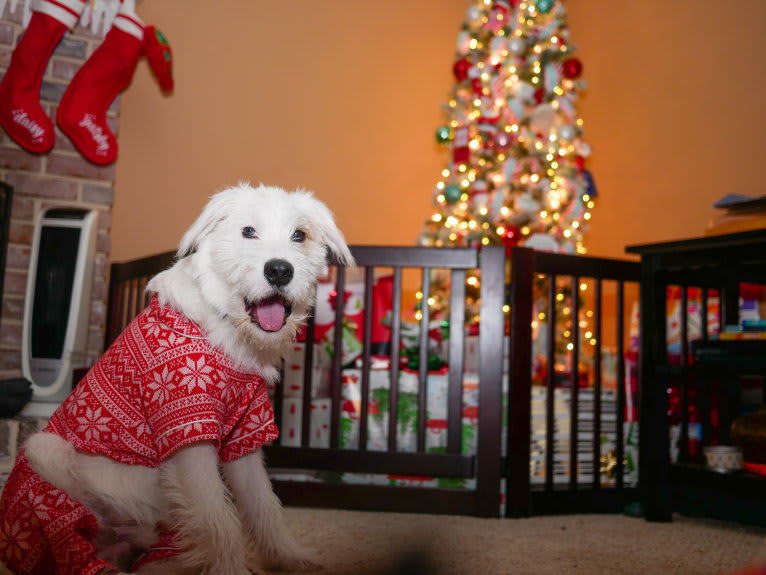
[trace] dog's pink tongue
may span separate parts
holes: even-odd
[[[256,315],[258,323],[263,330],[270,331],[278,331],[284,325],[285,319],[285,309],[283,299],[279,296],[273,296],[257,303],[256,308]]]

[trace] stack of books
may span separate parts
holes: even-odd
[[[704,235],[719,235],[766,228],[766,196],[753,196],[738,194],[729,194],[712,204],[716,211],[707,228]]]
[[[719,339],[724,340],[766,340],[766,320],[762,319],[743,319],[739,325],[725,326],[724,330],[719,335]]]

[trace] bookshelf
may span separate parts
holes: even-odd
[[[682,337],[680,365],[670,365],[666,329],[666,293],[669,286],[702,288],[704,294],[716,289],[721,299],[721,325],[739,325],[739,288],[741,283],[766,285],[766,228],[735,233],[626,247],[626,252],[640,255],[641,259],[641,356],[639,366],[641,388],[639,493],[645,505],[647,519],[651,521],[670,521],[674,511],[711,513],[740,521],[766,520],[766,478],[743,472],[723,476],[704,467],[699,460],[691,461],[683,456],[671,463],[668,388],[678,381],[684,398],[690,381],[694,377],[703,420],[710,409],[710,390],[714,381],[720,391],[721,443],[728,441],[728,426],[738,411],[739,375],[766,375],[766,340],[758,338],[706,339],[692,343]],[[687,405],[685,398],[681,406],[682,444],[688,440]],[[702,444],[709,440],[709,431],[702,427]]]

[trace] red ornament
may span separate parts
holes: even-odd
[[[484,86],[482,81],[480,77],[475,77],[471,79],[471,83],[474,97],[479,98],[483,97],[484,91]]]
[[[543,99],[545,95],[545,90],[543,87],[539,87],[536,91],[535,89],[534,96],[535,102],[539,104],[542,103]]]
[[[493,5],[488,19],[485,26],[496,34],[507,23],[510,7],[507,0],[501,0],[493,3]]]
[[[496,135],[494,141],[494,145],[498,150],[502,150],[506,149],[510,146],[512,141],[510,134],[504,131],[505,130],[500,130]]]
[[[585,164],[585,158],[582,156],[579,155],[575,156],[575,163],[577,167],[579,173],[582,174],[584,170]]]
[[[515,226],[508,226],[505,228],[505,232],[502,239],[504,245],[509,248],[512,247],[516,247],[519,243],[521,239],[521,231],[519,227]]]
[[[580,76],[582,72],[583,66],[580,60],[576,58],[568,58],[563,64],[563,72],[564,76],[570,79],[576,78]]]
[[[468,72],[471,67],[471,63],[467,59],[463,58],[454,63],[453,70],[455,77],[459,82],[465,80],[468,76]]]
[[[518,246],[520,240],[513,238],[509,238],[506,236],[502,236],[501,239],[504,249],[506,257],[509,258],[513,249]]]

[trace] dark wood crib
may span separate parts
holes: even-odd
[[[271,477],[276,491],[285,504],[393,511],[462,514],[490,517],[570,512],[619,511],[635,497],[634,486],[624,480],[623,426],[625,421],[626,285],[636,284],[640,276],[637,262],[537,252],[526,248],[513,248],[508,256],[502,247],[440,249],[412,247],[351,246],[351,250],[363,277],[362,350],[352,365],[344,364],[343,353],[332,353],[329,381],[329,444],[318,446],[311,439],[313,373],[318,351],[315,345],[304,345],[300,436],[286,446],[281,438],[266,448],[268,467],[280,471]],[[380,359],[371,342],[373,284],[380,273],[391,274],[393,285],[388,326],[391,343],[387,351],[388,381],[399,382],[403,368],[400,343],[403,329],[403,276],[414,272],[425,302],[429,299],[435,270],[449,277],[449,336],[443,350],[449,357],[442,372],[446,416],[438,421],[445,444],[437,449],[428,447],[427,435],[435,427],[429,415],[429,367],[424,360],[408,376],[416,382],[413,445],[403,450],[397,437],[397,420],[402,416],[398,385],[391,385],[387,395],[386,435],[383,445],[372,448],[368,442],[372,402],[362,399],[357,416],[357,439],[355,445],[341,445],[344,373],[350,366],[360,372],[359,394],[369,400],[374,360]],[[533,485],[530,479],[531,398],[533,386],[533,327],[539,307],[541,282],[547,281],[548,293],[543,295],[552,316],[556,314],[557,285],[563,280],[572,287],[571,313],[578,318],[579,287],[586,279],[592,286],[592,372],[585,375],[576,367],[564,378],[552,368],[534,388],[545,396],[544,462],[544,482]],[[148,302],[144,292],[148,278],[172,264],[173,251],[111,266],[105,347]],[[602,328],[610,321],[616,360],[616,410],[612,415],[616,447],[607,482],[602,449]],[[481,279],[479,321],[472,329],[478,334],[478,400],[467,428],[464,401],[467,359],[466,278],[478,270]],[[332,261],[335,316],[331,349],[342,350],[343,297],[349,271]],[[588,447],[593,453],[586,466],[582,461],[581,391],[583,376],[588,382]],[[554,448],[562,431],[569,433],[568,482],[553,481],[560,462]],[[431,322],[427,305],[422,305],[417,344],[420,359],[428,357]],[[583,354],[578,322],[572,322],[568,361],[578,367]],[[560,395],[568,393],[568,430],[558,429],[555,417]],[[548,366],[554,366],[558,346],[552,329],[543,355]],[[272,396],[278,425],[283,414],[284,386],[277,386]],[[305,332],[306,342],[314,342],[314,318],[310,319]],[[345,481],[349,477],[377,477],[383,481]],[[416,478],[440,478],[436,483],[420,484]],[[473,448],[466,448],[466,432],[474,436]],[[605,312],[605,298],[615,303]]]

